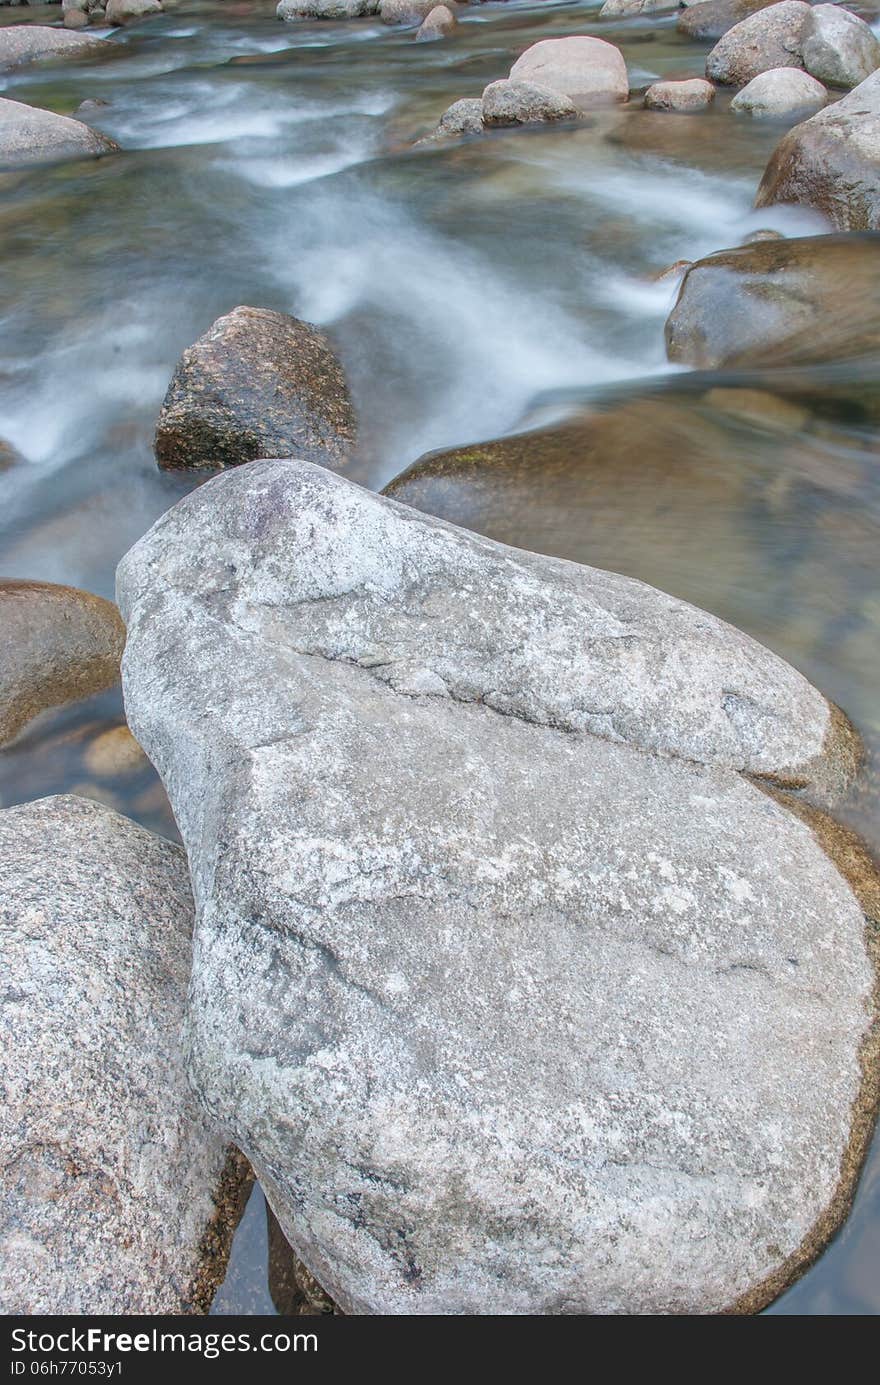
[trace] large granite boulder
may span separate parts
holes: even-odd
[[[812,207],[825,214],[836,228],[842,231],[880,230],[880,70],[841,99],[795,127],[785,135],[771,157],[758,190],[756,205],[760,207],[781,203],[797,203]]]
[[[855,236],[829,235],[806,238],[763,241],[719,252],[694,263],[688,270],[665,328],[668,356],[673,361],[707,369],[728,366],[800,365],[875,356],[880,352],[880,233]]]
[[[346,1313],[703,1313],[759,1306],[796,1273],[837,1224],[864,1146],[876,1072],[866,1068],[874,981],[861,902],[807,824],[737,771],[802,784],[845,775],[847,730],[822,697],[791,667],[717,619],[630,579],[503,547],[414,512],[302,462],[260,462],[209,482],[163,517],[119,565],[118,594],[130,629],[123,676],[129,721],[165,780],[189,855],[198,915],[190,1020],[190,1071],[203,1100],[246,1150],[293,1249]]]
[[[90,593],[72,587],[35,581],[9,579],[0,581],[0,633],[3,655],[0,665],[0,745],[11,739],[40,712],[106,689],[118,682],[120,661],[125,640],[125,627],[114,604]]]
[[[48,163],[70,159],[99,157],[116,151],[118,147],[110,138],[79,121],[16,101],[0,97],[0,167],[37,163]]]
[[[805,69],[819,80],[833,86],[849,89],[859,84],[880,66],[880,42],[870,27],[860,18],[838,4],[819,4],[813,6],[805,32],[802,51]]]
[[[343,370],[325,336],[313,326],[276,311],[240,306],[217,320],[198,341],[184,352],[169,386],[158,421],[155,444],[156,458],[163,468],[195,469],[229,467],[263,456],[287,456],[292,451],[328,466],[344,465],[355,443],[356,423]]]
[[[68,58],[76,58],[108,51],[108,44],[102,38],[77,34],[64,29],[30,24],[0,27],[0,71],[11,69],[36,61],[51,61]]]
[[[550,89],[572,100],[577,107],[585,109],[626,100],[629,93],[629,81],[623,55],[617,47],[598,38],[586,36],[575,36],[563,38],[542,40],[528,48],[514,63],[509,74],[511,80],[530,83]]]
[[[191,961],[192,901],[183,851],[95,802],[58,796],[0,812],[0,930],[3,938],[4,994],[0,1014],[0,1309],[6,1314],[154,1314],[205,1311],[223,1268],[237,1208],[235,1165],[191,1094],[183,1069],[181,1032]]]
[[[802,49],[804,32],[810,16],[811,6],[801,0],[782,0],[745,18],[726,32],[708,55],[706,62],[706,75],[710,80],[724,84],[745,85],[761,72],[786,67],[804,68]]]

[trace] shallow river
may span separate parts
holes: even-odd
[[[451,447],[623,403],[642,430],[619,469],[568,489],[544,481],[545,452],[536,441],[534,481],[516,495],[518,529],[507,520],[504,536],[641,577],[718,612],[790,659],[848,712],[873,752],[880,734],[880,599],[876,562],[880,507],[877,437],[854,400],[880,383],[878,362],[830,369],[816,381],[817,410],[783,411],[783,421],[743,417],[730,378],[703,379],[693,408],[692,382],[666,364],[662,328],[676,289],[652,280],[669,263],[737,244],[764,226],[793,235],[824,229],[818,217],[788,208],[754,213],[751,199],[780,129],[730,116],[727,96],[697,119],[623,109],[598,115],[579,129],[503,133],[453,146],[412,147],[454,99],[478,95],[534,40],[593,26],[599,5],[509,2],[469,8],[453,41],[415,45],[412,32],[369,21],[279,24],[272,0],[184,0],[161,18],[115,33],[102,60],[0,75],[0,93],[69,114],[87,97],[110,103],[93,121],[125,150],[100,162],[0,173],[0,434],[24,459],[0,476],[0,573],[74,584],[111,597],[117,559],[191,483],[158,473],[151,449],[156,415],[179,352],[236,303],[276,308],[325,326],[345,363],[360,421],[362,447],[350,474],[378,489],[427,450]],[[0,758],[0,800],[4,805],[73,787],[99,796],[165,835],[177,835],[163,793],[150,773],[93,783],[82,762],[89,740],[123,717],[114,692],[42,718]],[[880,1148],[876,1139],[850,1220],[823,1258],[769,1313],[874,1314],[880,1311]],[[657,76],[701,75],[708,46],[679,39],[671,16],[650,16],[592,29],[622,47],[636,88]],[[242,1222],[215,1312],[272,1312],[265,1213],[257,1190]],[[871,768],[843,812],[875,849],[880,845],[880,816]],[[660,385],[686,408],[686,435],[644,419]],[[492,529],[491,477],[477,495],[456,496],[456,517]],[[0,9],[0,22],[53,22],[55,7]],[[682,446],[688,453],[687,486],[669,483]]]

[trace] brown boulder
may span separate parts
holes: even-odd
[[[158,421],[155,450],[160,467],[172,469],[226,468],[259,458],[296,457],[334,468],[344,465],[354,445],[356,430],[354,413],[342,368],[325,336],[313,326],[273,310],[240,306],[221,318],[182,356],[172,378]]]

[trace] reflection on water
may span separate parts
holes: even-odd
[[[412,147],[455,98],[478,95],[532,41],[594,23],[598,4],[475,5],[451,42],[414,45],[411,33],[374,23],[279,25],[272,0],[185,0],[162,18],[112,34],[106,56],[0,75],[0,94],[70,113],[87,97],[110,102],[90,118],[125,147],[123,154],[94,163],[0,173],[0,437],[23,458],[0,472],[0,572],[64,582],[111,596],[117,558],[194,480],[159,474],[152,456],[152,427],[178,355],[217,317],[240,302],[287,311],[325,326],[345,363],[361,423],[361,449],[350,474],[379,488],[431,449],[460,449],[413,471],[395,489],[408,499],[510,541],[633,574],[712,609],[788,657],[849,713],[876,755],[878,658],[876,358],[795,377],[790,371],[692,376],[666,365],[662,330],[676,287],[653,279],[666,264],[736,244],[761,226],[800,236],[823,228],[814,215],[789,208],[754,213],[750,203],[778,128],[730,116],[724,93],[711,113],[688,120],[628,108],[598,113],[581,129],[498,133],[458,145]],[[99,796],[166,836],[176,832],[165,799],[148,767],[106,757],[123,715],[118,691],[43,717],[0,756],[0,803],[72,788]],[[876,1146],[850,1221],[818,1265],[769,1312],[876,1313],[880,1308],[880,1155]],[[601,27],[625,51],[633,81],[700,74],[707,45],[680,40],[672,16],[648,16]],[[254,1192],[215,1312],[271,1312],[265,1207]],[[845,811],[873,846],[880,844],[880,813],[868,774]],[[47,21],[45,10],[0,9],[0,23]],[[476,447],[473,443],[542,424],[542,431]],[[290,1283],[274,1240],[274,1284]]]

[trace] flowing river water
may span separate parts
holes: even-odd
[[[757,228],[797,235],[825,229],[819,217],[790,207],[754,212],[754,192],[780,127],[731,117],[726,95],[699,119],[645,113],[635,103],[571,129],[505,132],[459,144],[412,148],[456,98],[477,95],[536,39],[590,30],[622,47],[634,88],[656,77],[701,75],[708,45],[681,39],[669,14],[596,24],[598,4],[504,2],[467,8],[453,41],[415,44],[412,32],[365,19],[344,23],[278,23],[273,0],[183,0],[158,19],[114,33],[102,58],[0,75],[0,94],[69,114],[87,97],[110,103],[88,118],[123,147],[114,158],[0,173],[0,434],[22,458],[0,475],[0,572],[71,584],[111,597],[117,559],[194,481],[158,472],[151,448],[155,420],[177,357],[216,318],[238,303],[275,308],[324,326],[346,366],[360,423],[361,445],[350,475],[378,489],[423,454],[615,406],[623,429],[620,466],[559,486],[559,443],[549,452],[538,434],[527,483],[489,474],[452,497],[456,519],[493,532],[492,516],[506,509],[502,537],[647,579],[732,621],[793,662],[852,717],[873,757],[880,734],[880,599],[876,562],[880,502],[877,439],[857,401],[880,380],[876,361],[830,366],[814,383],[819,413],[803,405],[756,417],[741,405],[756,381],[691,375],[666,364],[662,327],[677,289],[653,277],[669,263],[738,244]],[[149,768],[100,780],[85,765],[88,744],[124,718],[117,691],[42,717],[0,757],[0,801],[4,805],[72,788],[94,794],[169,837],[177,834],[164,794]],[[767,1312],[805,1314],[876,1314],[880,1309],[880,1148],[876,1139],[848,1222],[821,1260]],[[266,1215],[257,1189],[240,1226],[215,1312],[272,1312]],[[871,765],[842,814],[877,851],[880,813]],[[60,7],[0,8],[0,23],[55,22]]]

